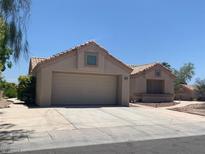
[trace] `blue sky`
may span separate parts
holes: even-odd
[[[111,54],[128,64],[141,64],[159,61],[165,61],[171,64],[173,67],[178,68],[185,63],[190,62],[194,63],[196,68],[196,74],[192,82],[193,83],[197,77],[205,78],[205,8],[205,0],[102,0],[104,1],[91,0],[33,0],[32,8],[28,32],[28,39],[30,46],[29,57],[47,57],[59,52],[83,43],[89,40],[94,40],[108,50]],[[14,65],[12,69],[9,69],[4,72],[5,79],[12,82],[16,82],[19,75],[27,74],[28,70],[29,59],[22,58],[18,63]]]

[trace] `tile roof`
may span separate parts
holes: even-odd
[[[164,66],[160,63],[159,62],[155,62],[155,63],[146,64],[142,65],[130,65],[130,66],[133,70],[131,73],[132,76],[137,75],[151,69],[156,66],[161,66],[159,67],[163,68],[163,70],[169,74],[170,74],[171,77],[176,78],[176,77],[172,72],[171,70]]]
[[[93,41],[89,41],[83,44],[76,46],[75,47],[68,50],[66,50],[62,52],[56,54],[47,58],[35,58],[39,60],[33,60],[35,61],[33,67],[32,66],[30,72],[31,72],[35,69],[40,65],[51,61],[58,57],[65,55],[69,53],[75,52],[76,50],[81,48],[89,44],[92,44],[97,46],[104,50],[105,52],[106,53],[116,61],[121,64],[125,66],[123,67],[125,67],[130,70],[131,73],[132,69],[132,68],[128,66],[116,58],[112,56],[112,55],[108,53],[106,49],[99,45],[94,41],[92,40]]]
[[[180,85],[192,91],[197,89],[196,88],[194,85],[190,85],[182,84]]]
[[[131,74],[132,75],[138,74],[147,70],[159,64],[160,63],[149,63],[151,64],[137,65],[130,65],[131,68],[133,68],[133,70]]]
[[[32,57],[30,61],[30,70],[33,70],[36,65],[41,62],[45,60],[47,58],[44,58]]]

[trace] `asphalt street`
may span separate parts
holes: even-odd
[[[104,144],[88,146],[74,147],[68,148],[52,149],[35,151],[25,152],[15,153],[18,154],[68,154],[66,153],[73,154],[125,154],[129,153],[134,154],[205,154],[205,135],[203,136],[198,136],[186,137],[176,138],[162,139],[152,140],[142,141],[132,142],[128,142],[109,144]]]

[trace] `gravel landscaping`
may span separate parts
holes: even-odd
[[[172,110],[182,112],[184,112],[194,114],[205,116],[205,103],[201,103],[203,104],[191,104],[183,107],[173,108],[169,110]]]

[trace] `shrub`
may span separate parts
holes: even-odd
[[[195,87],[196,85],[196,89],[198,100],[201,101],[205,101],[205,78],[204,80],[198,79],[196,81]]]
[[[36,103],[35,102],[35,77],[31,76],[21,76],[18,78],[19,84],[18,83],[17,93],[18,99],[19,99],[26,102],[28,104]]]
[[[2,91],[3,89],[3,94],[4,96],[9,98],[13,98],[17,97],[17,85],[15,83],[3,82],[1,84]]]

